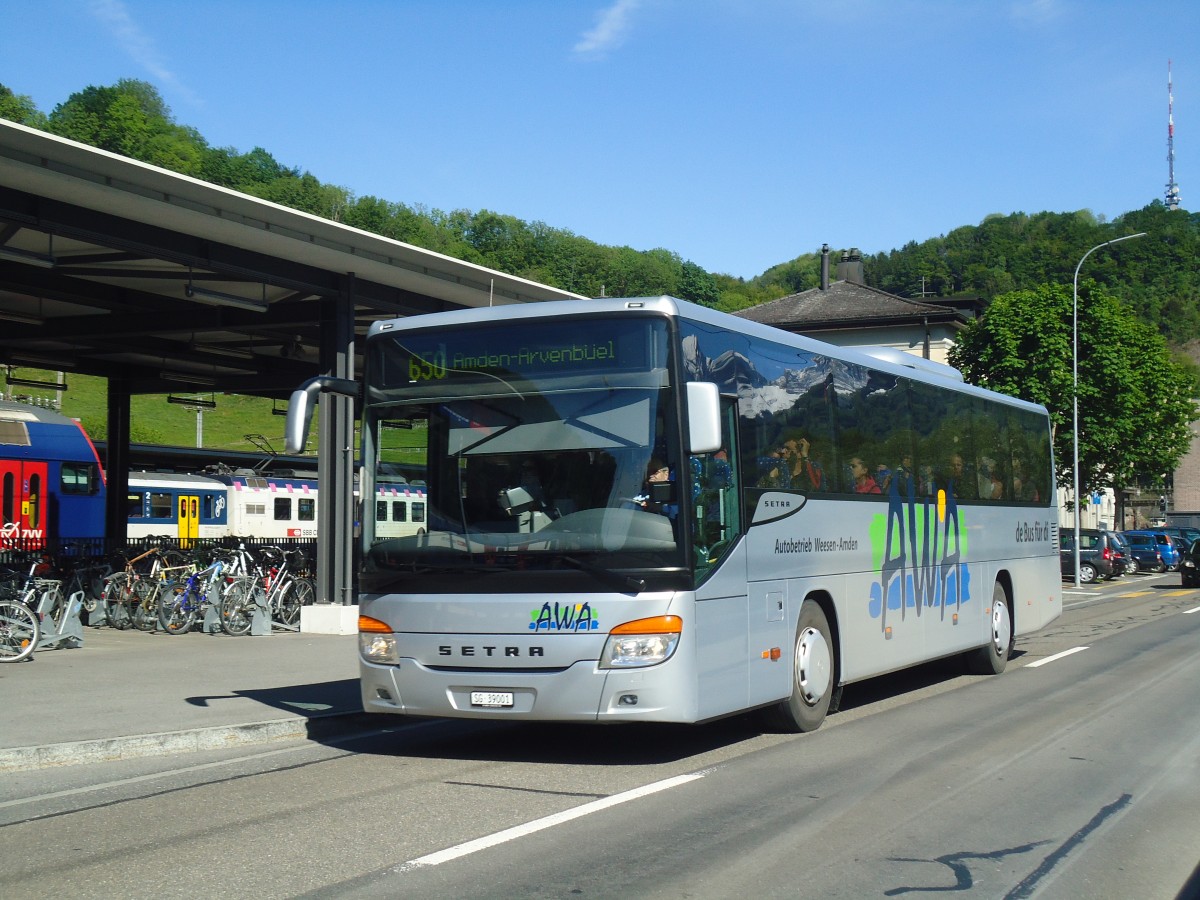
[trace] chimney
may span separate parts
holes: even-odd
[[[865,281],[861,256],[857,248],[853,248],[848,251],[843,251],[837,269],[837,278],[846,282],[863,285]]]
[[[829,246],[826,242],[822,247],[821,253],[820,276],[820,290],[826,291],[829,286],[830,267],[829,252]]]

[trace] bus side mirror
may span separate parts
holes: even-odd
[[[285,445],[287,454],[303,453],[306,443],[317,396],[322,393],[335,393],[354,398],[358,396],[358,384],[352,380],[323,376],[317,376],[305,382],[302,386],[292,393],[289,403],[285,427]]]
[[[690,382],[686,383],[688,411],[688,454],[697,455],[715,452],[721,448],[721,417],[719,391],[715,384],[707,382]]]

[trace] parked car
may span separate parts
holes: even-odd
[[[1172,537],[1172,538],[1178,546],[1182,554],[1186,552],[1196,540],[1200,539],[1200,529],[1184,526],[1162,526],[1164,527],[1151,529],[1155,531],[1161,531]]]
[[[1129,546],[1132,554],[1138,562],[1139,569],[1155,572],[1164,572],[1171,568],[1177,568],[1179,564],[1179,552],[1169,536],[1163,533],[1146,530],[1132,530],[1120,533],[1122,537]]]
[[[1123,573],[1125,567],[1123,560],[1119,554],[1111,532],[1089,529],[1080,529],[1079,582],[1089,584],[1100,578],[1111,579]],[[1075,572],[1074,531],[1060,530],[1060,569],[1064,579],[1074,580]]]
[[[1181,575],[1181,583],[1184,588],[1200,587],[1200,539],[1193,542],[1185,553],[1179,570]]]
[[[1189,544],[1179,538],[1173,537],[1161,529],[1151,529],[1156,541],[1162,549],[1163,559],[1169,570],[1174,571],[1178,570],[1182,562],[1183,555]]]
[[[1124,540],[1119,533],[1109,532],[1114,546],[1114,551],[1120,558],[1124,565],[1124,570],[1123,574],[1134,575],[1139,571],[1139,565],[1137,560],[1133,556],[1129,546]]]

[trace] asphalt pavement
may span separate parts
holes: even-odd
[[[357,679],[357,636],[290,633],[239,637],[195,631],[180,635],[84,627],[81,647],[37,650],[28,661],[0,664],[0,707],[4,714],[0,731],[0,771],[226,747],[292,737],[319,737],[365,725]]]

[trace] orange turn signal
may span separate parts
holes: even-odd
[[[681,633],[682,629],[682,618],[674,615],[664,615],[625,622],[611,629],[610,634],[648,634]]]
[[[369,616],[361,615],[358,618],[358,629],[360,633],[383,633],[390,634],[393,630],[387,623]]]

